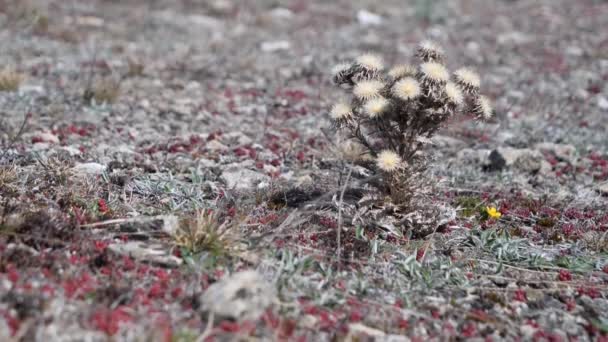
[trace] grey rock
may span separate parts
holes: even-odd
[[[599,108],[605,111],[608,111],[608,99],[607,99],[604,97],[599,97],[597,101],[598,105]]]
[[[171,247],[162,244],[149,241],[129,241],[125,243],[114,243],[109,245],[108,248],[115,253],[122,255],[126,255],[138,260],[171,267],[176,267],[182,264],[182,259],[176,257],[171,254]]]
[[[379,15],[366,10],[360,10],[357,14],[357,19],[359,23],[365,26],[377,26],[382,24],[383,20],[382,16]]]
[[[258,272],[251,270],[247,270],[233,274],[210,286],[203,294],[201,298],[203,305],[203,310],[225,318],[253,320],[257,319],[265,310],[269,306],[274,302],[275,297],[272,289],[266,281]]]
[[[443,148],[461,148],[465,144],[462,140],[447,136],[443,135],[435,135],[431,140],[432,143],[438,147]]]
[[[506,168],[512,168],[524,172],[537,172],[544,168],[550,167],[540,151],[531,149],[518,149],[506,147],[504,148],[498,148],[490,153],[484,165],[484,170],[491,171],[497,171]]]
[[[509,32],[506,32],[499,35],[497,39],[498,44],[503,45],[521,45],[530,42],[534,40],[532,36],[526,34],[518,31],[513,31]]]
[[[544,143],[539,143],[534,146],[534,148],[543,152],[548,152],[552,153],[559,159],[566,161],[571,161],[576,152],[576,148],[572,145],[568,144],[557,144],[553,143],[543,142]]]
[[[262,51],[267,52],[273,52],[290,49],[291,45],[289,41],[283,41],[285,40],[281,41],[271,41],[263,42],[260,47]]]
[[[89,162],[91,163],[84,163],[78,164],[71,169],[74,174],[78,176],[85,176],[90,175],[92,176],[97,175],[101,175],[107,168],[107,166],[105,165],[93,162]]]
[[[464,163],[471,164],[480,164],[484,162],[488,157],[490,155],[491,151],[487,149],[476,149],[466,148],[459,151],[457,155],[457,158]]]
[[[604,196],[608,196],[608,182],[603,182],[605,183],[600,184],[597,186],[597,190],[600,194]]]
[[[237,166],[231,166],[223,171],[221,178],[224,181],[228,188],[239,190],[245,190],[250,189],[260,183],[269,181],[270,177],[262,173],[241,167]]]

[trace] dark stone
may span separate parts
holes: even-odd
[[[504,157],[496,150],[493,150],[490,154],[488,158],[488,163],[483,166],[483,170],[487,172],[493,172],[500,171],[506,168],[506,161]]]

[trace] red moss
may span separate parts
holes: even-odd
[[[120,325],[124,323],[131,322],[132,318],[126,306],[120,306],[116,308],[111,310],[106,308],[100,309],[92,314],[90,321],[94,328],[103,332],[110,336],[114,335],[119,331]]]
[[[105,251],[109,245],[109,242],[105,241],[100,241],[98,240],[93,242],[94,248],[97,252],[101,253]]]
[[[416,260],[419,261],[423,259],[425,255],[425,248],[419,248],[416,253]]]
[[[573,299],[568,299],[566,302],[566,307],[567,311],[571,312],[575,309],[577,305],[575,300]]]
[[[399,318],[397,322],[397,325],[399,329],[405,330],[409,328],[409,321],[407,319],[403,318]]]
[[[560,270],[558,274],[558,280],[561,281],[571,281],[572,279],[572,275],[570,271],[566,270]]]
[[[109,209],[105,200],[103,199],[99,199],[97,205],[98,207],[98,211],[101,213],[106,213],[110,210]]]
[[[477,332],[475,324],[471,322],[467,322],[469,323],[466,323],[462,326],[460,334],[461,334],[461,337],[468,338],[474,337],[475,336]]]
[[[514,294],[514,300],[522,302],[527,302],[527,295],[525,290],[523,289],[517,289]]]

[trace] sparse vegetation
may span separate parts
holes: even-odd
[[[154,1],[14,1],[0,0],[1,65],[28,77],[16,91],[0,91],[0,341],[230,341],[234,340],[311,341],[604,341],[608,335],[608,156],[605,129],[607,64],[601,57],[608,37],[605,1],[534,0],[336,1]],[[340,60],[354,60],[335,69],[343,92],[333,87],[327,69]],[[495,104],[481,97],[480,76],[460,65],[474,66],[483,77],[483,91]],[[426,43],[417,51],[417,42],[431,36],[446,48]],[[383,66],[401,62],[418,57],[416,65]],[[368,51],[382,52],[384,61]]]
[[[114,77],[105,77],[97,79],[93,82],[91,86],[84,90],[83,99],[86,103],[107,104],[111,104],[115,102],[118,98],[120,94],[120,81],[115,79]]]
[[[0,91],[8,92],[13,91],[17,91],[24,79],[23,75],[12,68],[8,67],[4,67],[4,68],[0,70]]]
[[[203,252],[209,252],[216,256],[220,256],[226,253],[230,246],[228,245],[236,243],[231,238],[229,230],[231,226],[226,222],[220,222],[220,217],[217,212],[209,209],[203,209],[198,211],[193,218],[186,218],[182,220],[178,230],[176,232],[174,237],[176,245],[184,249],[191,254],[197,254]]]

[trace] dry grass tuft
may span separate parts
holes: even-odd
[[[195,216],[182,219],[178,230],[174,236],[175,244],[193,254],[207,251],[215,255],[222,255],[226,254],[233,240],[232,235],[228,233],[230,226],[227,221],[221,222],[220,216],[217,211],[205,210],[198,210]]]
[[[18,72],[11,68],[6,67],[0,71],[0,91],[17,91],[25,78],[24,75]]]
[[[84,91],[83,98],[86,103],[94,103],[98,104],[111,103],[115,103],[120,94],[120,81],[117,80],[111,77],[106,77],[93,82],[93,84]]]
[[[14,182],[17,178],[17,176],[16,171],[14,167],[4,166],[0,166],[0,189],[4,188],[8,186]]]

